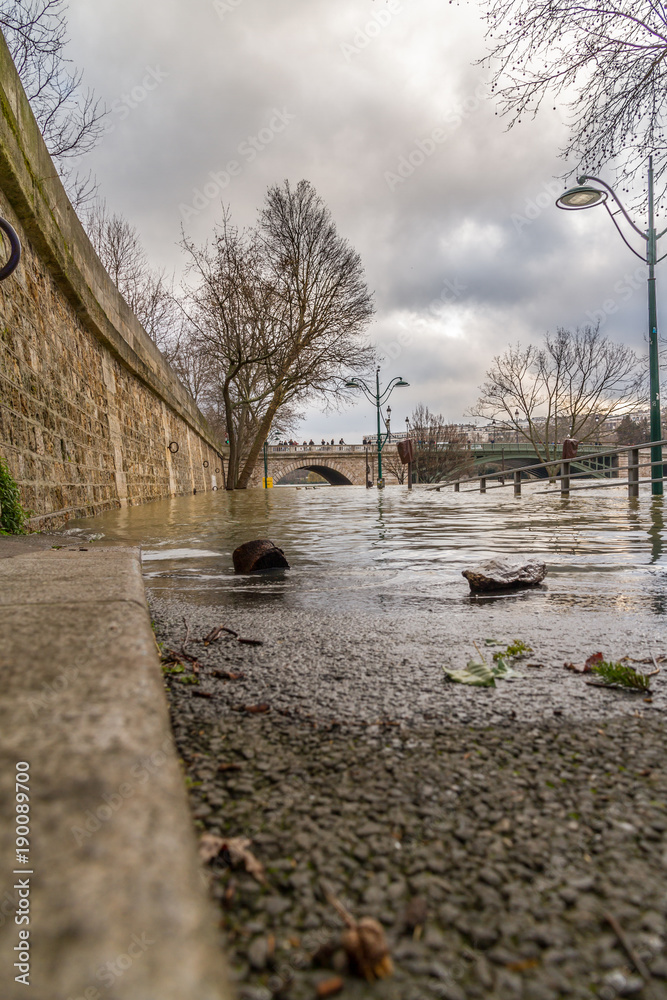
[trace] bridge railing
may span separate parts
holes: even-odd
[[[485,493],[489,490],[513,487],[514,495],[520,495],[523,478],[543,478],[532,476],[538,469],[546,469],[549,480],[560,483],[560,495],[569,495],[570,491],[627,485],[628,497],[638,497],[640,485],[665,480],[665,461],[651,461],[650,452],[651,447],[667,445],[667,439],[659,441],[595,451],[568,459],[555,458],[548,462],[537,463],[509,470],[502,470],[468,478],[448,480],[429,487],[428,489],[438,491],[447,486],[451,486],[455,492],[476,492]],[[595,482],[571,486],[571,480],[592,476],[612,480],[603,483]],[[626,479],[621,479],[618,474],[621,470],[618,460],[625,453],[628,457]],[[478,481],[478,486],[461,490],[461,485],[467,487]],[[488,480],[499,479],[503,481],[488,485]],[[648,476],[642,477],[642,470],[649,470]],[[648,449],[648,458],[641,457]],[[555,492],[555,490],[546,490],[542,492]],[[604,462],[609,457],[609,464]]]
[[[281,454],[285,455],[311,453],[329,454],[336,453],[363,453],[368,450],[370,453],[374,453],[374,445],[354,444],[347,444],[327,444],[323,445],[319,444],[309,445],[268,445],[268,452],[271,454]],[[385,444],[383,451],[389,450],[393,443]]]

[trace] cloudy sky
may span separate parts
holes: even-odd
[[[392,425],[397,431],[418,401],[458,422],[475,400],[489,360],[511,341],[538,341],[545,331],[602,320],[604,332],[645,354],[646,294],[642,264],[624,247],[603,210],[568,214],[553,207],[566,166],[557,154],[566,134],[563,113],[551,109],[507,132],[490,95],[487,71],[474,64],[487,49],[478,5],[435,0],[126,0],[70,0],[70,56],[110,109],[108,133],[84,163],[96,173],[107,204],[137,226],[152,262],[180,274],[184,262],[178,245],[181,226],[198,241],[208,238],[225,202],[240,225],[252,223],[269,184],[309,179],[329,206],[339,229],[361,254],[378,311],[369,333],[382,355],[382,380],[401,375],[412,384],[392,396]],[[365,401],[343,412],[325,416],[317,406],[311,406],[297,436],[356,439],[373,428],[373,413]]]

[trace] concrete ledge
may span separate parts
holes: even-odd
[[[160,667],[144,597],[138,549],[33,552],[0,560],[0,674],[0,789],[5,806],[0,828],[0,977],[7,1000],[29,995],[36,1000],[184,1000],[227,1000],[230,996],[196,851],[183,778],[172,741]],[[28,866],[16,862],[14,806],[16,761],[30,763],[30,850]],[[18,898],[16,869],[29,871],[30,924],[19,925],[30,932],[30,989],[15,980],[19,926],[14,922]]]

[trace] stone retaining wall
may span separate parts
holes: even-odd
[[[24,254],[15,274],[0,284],[0,451],[21,489],[24,505],[34,512],[33,525],[54,527],[71,517],[97,514],[111,508],[223,485],[221,448],[191,398],[128,307],[98,259],[64,191],[38,129],[4,41],[0,35],[0,212],[17,230]]]

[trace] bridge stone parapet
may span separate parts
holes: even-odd
[[[376,454],[373,448],[362,445],[301,445],[299,446],[271,446],[268,451],[268,473],[276,485],[286,476],[292,472],[302,469],[318,472],[333,485],[365,485],[367,475],[374,482],[377,470],[376,461]],[[262,487],[264,472],[263,461],[260,457],[250,482],[250,487]],[[396,458],[396,445],[389,443],[383,448],[383,463],[385,455],[389,461]],[[398,480],[389,470],[383,468],[385,482],[394,484]]]

